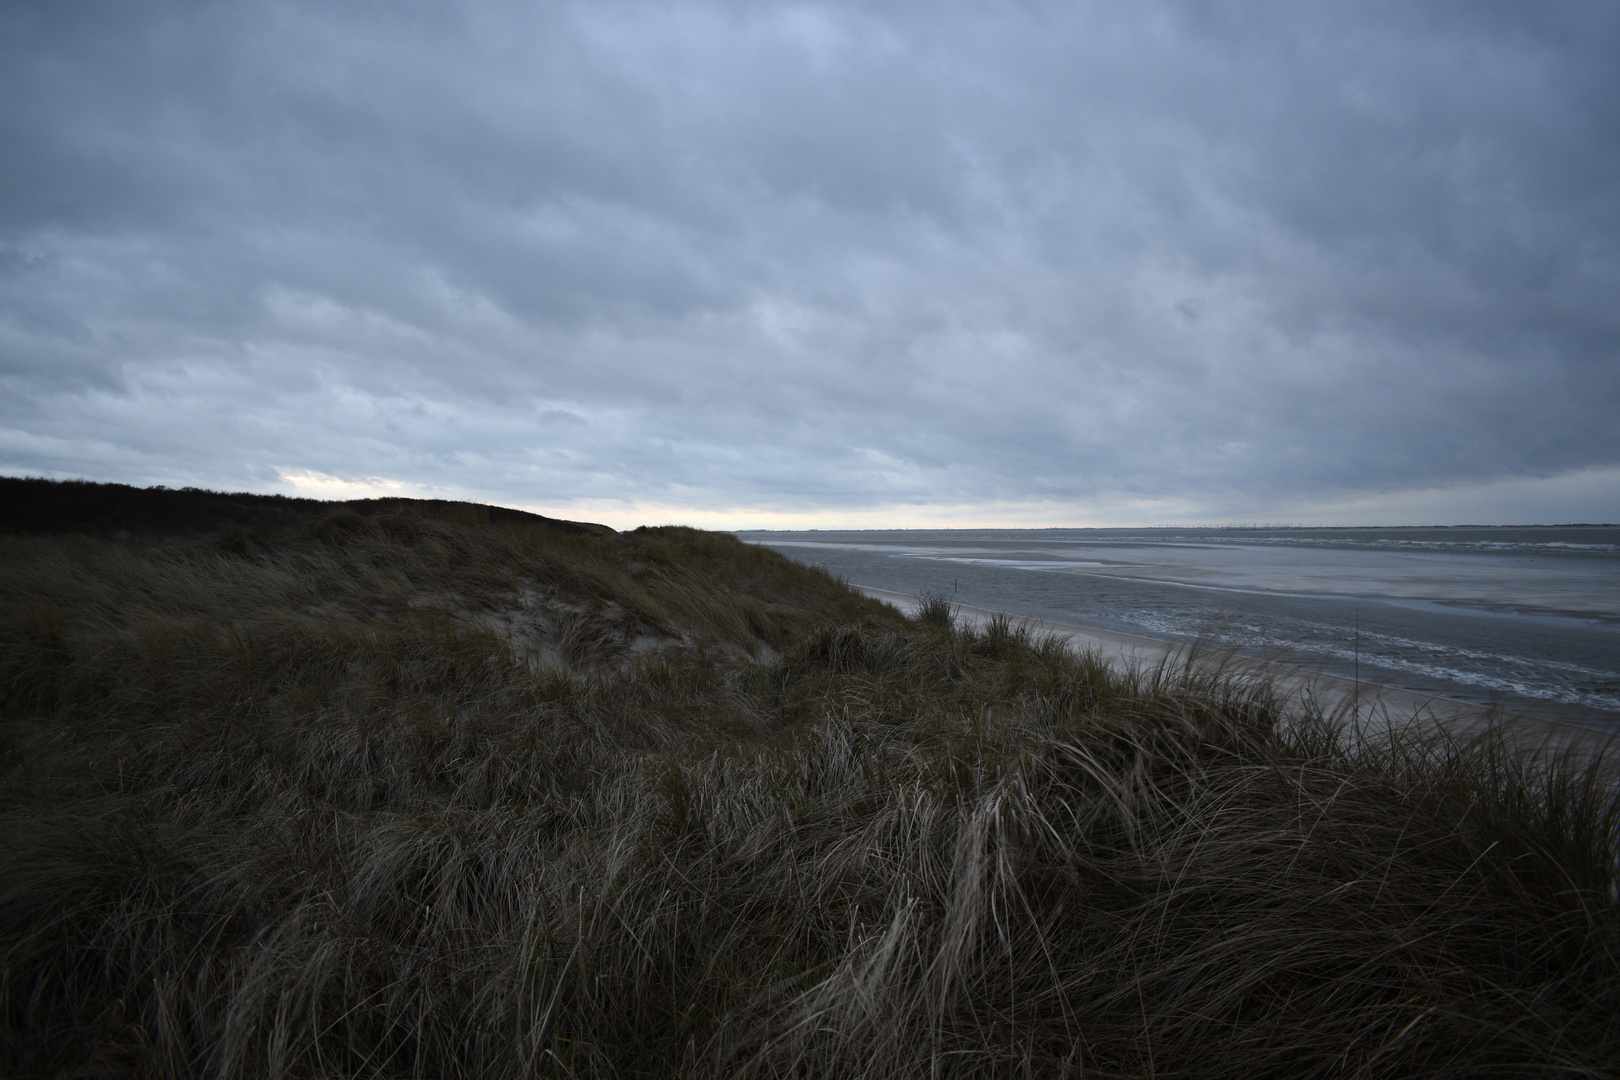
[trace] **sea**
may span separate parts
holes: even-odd
[[[937,593],[965,605],[1283,662],[1308,669],[1513,712],[1528,712],[1620,731],[1620,526],[1397,528],[1212,528],[742,532],[739,537],[824,569],[851,584],[909,594]]]

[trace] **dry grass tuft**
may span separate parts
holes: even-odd
[[[948,629],[953,627],[957,620],[957,610],[943,592],[931,591],[922,595],[914,617],[926,624]]]
[[[1497,738],[1347,740],[1322,715],[1287,715],[1265,681],[1198,665],[1123,673],[999,621],[977,631],[901,619],[818,573],[727,537],[674,528],[603,537],[400,514],[333,516],[290,531],[171,540],[0,539],[0,837],[0,1073],[10,1076],[1541,1076],[1612,1075],[1620,1053],[1615,784],[1602,763],[1524,759]]]

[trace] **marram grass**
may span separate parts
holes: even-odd
[[[1620,1058],[1620,907],[1616,907],[1616,788],[1600,762],[1524,758],[1493,735],[1464,743],[1414,733],[1356,742],[1319,715],[1288,712],[1265,680],[1196,665],[1125,673],[999,622],[977,632],[952,626],[947,609],[910,624],[818,573],[722,536],[672,529],[602,537],[392,516],[266,536],[159,541],[0,537],[0,754],[0,1075],[85,1077],[1012,1077],[1613,1076]]]

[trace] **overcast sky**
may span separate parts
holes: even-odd
[[[0,473],[339,496],[400,493],[485,500],[624,525],[675,520],[721,526],[1620,521],[1620,4],[1610,3],[712,3],[105,3],[8,0],[0,9]]]

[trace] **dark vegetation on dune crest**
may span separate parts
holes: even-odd
[[[1494,737],[1463,744],[1414,735],[1350,742],[1323,717],[1287,711],[1266,682],[1200,666],[1123,673],[1000,623],[961,629],[942,598],[911,623],[823,574],[725,536],[669,527],[628,533],[402,501],[316,508],[212,531],[108,528],[0,537],[0,1074],[8,1076],[919,1076],[1607,1076],[1620,1060],[1620,948],[1614,783],[1601,766],[1520,758]]]

